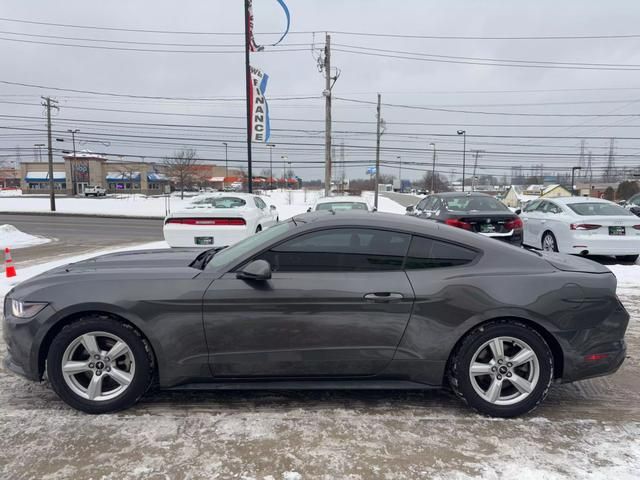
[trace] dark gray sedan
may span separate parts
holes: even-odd
[[[376,213],[317,213],[301,215],[222,250],[154,250],[111,254],[58,268],[18,285],[5,298],[4,334],[8,347],[7,368],[37,382],[46,374],[55,392],[72,407],[94,414],[131,407],[153,384],[165,389],[293,389],[304,388],[425,389],[448,385],[475,410],[504,418],[529,412],[543,400],[552,381],[567,382],[615,372],[625,357],[624,335],[629,317],[616,296],[616,278],[607,268],[583,258],[529,252],[460,229],[404,216]]]

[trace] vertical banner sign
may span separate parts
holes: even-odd
[[[252,114],[251,117],[251,138],[253,142],[267,142],[270,137],[270,125],[268,105],[265,95],[269,76],[257,68],[251,66],[251,93],[250,102]]]
[[[264,50],[264,46],[258,45],[255,40],[253,31],[254,27],[254,17],[252,7],[252,0],[248,0],[247,3],[249,40],[249,48],[251,52],[259,52]],[[269,46],[275,46],[282,42],[288,33],[290,28],[290,13],[287,6],[283,0],[277,0],[278,4],[282,7],[286,20],[286,29],[276,43],[266,45]]]

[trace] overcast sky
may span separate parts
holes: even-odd
[[[577,164],[581,137],[586,138],[586,149],[594,153],[594,172],[606,164],[610,137],[639,137],[615,141],[617,166],[635,166],[640,149],[640,119],[632,116],[537,116],[529,114],[582,115],[640,115],[640,37],[554,40],[425,39],[351,35],[343,32],[429,36],[499,37],[613,35],[640,35],[640,1],[564,1],[286,0],[291,12],[291,33],[280,46],[252,55],[252,64],[268,73],[274,163],[281,173],[281,155],[286,155],[296,173],[304,179],[322,178],[324,130],[324,80],[316,65],[325,31],[332,31],[332,64],[341,72],[334,88],[334,146],[344,143],[348,177],[365,177],[366,166],[374,163],[375,104],[346,102],[337,98],[374,102],[379,91],[384,103],[441,109],[528,114],[524,116],[463,113],[383,106],[382,115],[388,127],[382,141],[384,172],[398,175],[398,155],[402,161],[404,178],[417,178],[431,167],[433,141],[438,152],[438,171],[448,175],[461,172],[462,137],[454,136],[457,129],[466,129],[468,170],[473,168],[473,150],[481,150],[478,172],[499,175],[513,165],[543,164],[546,174]],[[144,96],[216,98],[208,101],[158,100],[103,96],[0,84],[0,154],[9,155],[19,145],[23,159],[33,155],[33,144],[46,141],[40,95],[50,95],[60,101],[60,113],[53,119],[58,138],[67,128],[80,128],[80,148],[116,155],[138,155],[154,161],[182,147],[194,147],[202,159],[224,163],[224,142],[229,143],[229,158],[235,167],[246,163],[244,112],[243,4],[242,0],[122,1],[105,2],[24,0],[2,0],[0,18],[83,26],[212,33],[208,34],[164,34],[37,25],[0,20],[0,80],[51,87]],[[522,68],[438,62],[390,57],[408,55],[375,49],[450,57],[614,65],[615,70],[583,65],[581,69],[549,68]],[[259,33],[282,31],[285,19],[276,0],[253,0],[257,43],[271,43],[276,36]],[[254,143],[255,171],[268,167],[268,148]],[[116,48],[111,50],[27,42],[40,42]],[[570,136],[566,139],[516,138],[514,136]],[[148,52],[141,49],[186,50],[190,53]],[[619,65],[635,65],[636,70],[621,71]],[[461,59],[422,57],[456,62]],[[177,128],[165,124],[190,126]]]

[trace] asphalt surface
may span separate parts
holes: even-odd
[[[116,246],[124,246],[162,240],[162,220],[155,219],[93,217],[51,215],[19,214],[0,214],[0,224],[11,224],[23,232],[52,239],[49,243],[36,246],[12,250],[12,257],[18,267],[47,261],[60,257],[81,254]]]

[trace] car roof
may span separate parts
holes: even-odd
[[[487,194],[479,192],[444,192],[440,193],[433,194],[431,195],[445,198],[452,197],[467,196],[478,197],[486,197],[495,198],[494,196]]]
[[[594,203],[604,203],[608,204],[613,203],[608,200],[594,197],[581,197],[575,196],[573,197],[567,197],[545,198],[541,198],[541,200],[546,200],[558,203],[559,204],[566,205],[580,203],[587,203],[585,202]]]
[[[367,198],[360,196],[331,196],[329,197],[323,197],[318,199],[316,203],[344,202],[355,202],[368,203]]]

